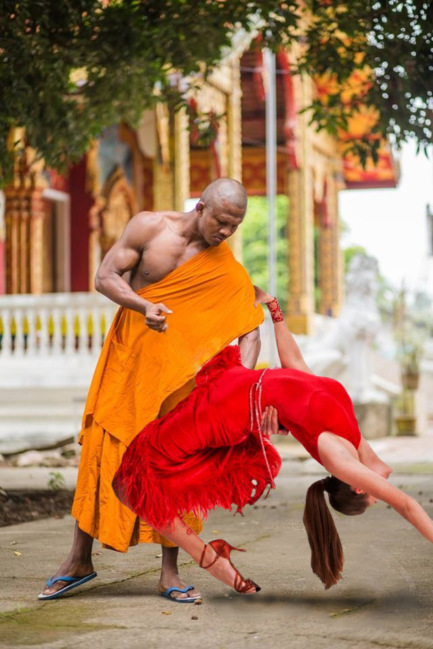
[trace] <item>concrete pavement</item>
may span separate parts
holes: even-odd
[[[433,649],[433,546],[396,513],[380,502],[361,517],[335,516],[346,556],[343,581],[326,592],[309,567],[310,553],[302,522],[303,504],[307,485],[324,474],[322,468],[304,455],[300,446],[283,441],[277,445],[284,461],[275,492],[246,511],[243,518],[221,510],[211,513],[203,534],[203,539],[223,538],[246,549],[247,553],[234,553],[233,560],[244,576],[250,577],[262,586],[262,592],[253,596],[240,596],[201,570],[182,553],[182,577],[203,591],[203,604],[199,606],[173,603],[155,595],[160,562],[158,546],[140,546],[123,555],[103,549],[96,542],[93,557],[98,578],[60,600],[40,603],[36,598],[47,576],[53,573],[69,549],[73,527],[73,519],[47,520],[0,528],[0,565],[2,587],[0,594],[0,647],[63,649],[78,647],[82,649],[150,649],[163,647],[221,649],[311,649]],[[372,443],[382,458],[397,468],[391,477],[392,482],[416,498],[433,517],[433,437],[421,438],[386,438]],[[36,469],[0,469],[0,485],[7,489],[28,485],[28,475],[11,472],[33,471],[33,484],[46,488],[46,475]]]

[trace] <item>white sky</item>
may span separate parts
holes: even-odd
[[[406,288],[415,288],[425,290],[433,296],[433,259],[427,257],[427,232],[426,205],[429,203],[433,212],[433,166],[432,153],[429,160],[423,153],[416,154],[416,147],[412,143],[404,146],[400,154],[401,173],[399,186],[395,189],[357,190],[346,190],[339,193],[340,218],[348,225],[348,232],[342,236],[342,248],[352,245],[360,245],[365,247],[368,253],[378,259],[380,271],[394,286],[400,287],[404,280]]]

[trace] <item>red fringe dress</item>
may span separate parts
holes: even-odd
[[[250,370],[241,365],[239,347],[230,345],[205,365],[196,377],[196,388],[167,415],[148,424],[134,439],[123,456],[122,463],[113,480],[113,487],[119,499],[137,515],[157,530],[162,529],[180,514],[191,511],[197,515],[206,516],[207,511],[219,507],[230,510],[234,503],[240,513],[245,505],[257,502],[268,485],[272,486],[281,466],[281,458],[271,442],[261,434],[260,422],[263,411],[268,404],[277,407],[280,424],[299,440],[318,462],[317,440],[321,432],[329,431],[346,438],[358,448],[360,436],[350,397],[338,381],[289,369]]]

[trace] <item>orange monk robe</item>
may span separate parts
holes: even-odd
[[[138,291],[139,295],[153,303],[161,302],[174,312],[167,316],[168,330],[162,334],[146,327],[144,316],[133,310],[120,308],[115,317],[101,353],[90,388],[84,414],[80,442],[83,446],[75,498],[72,512],[81,529],[108,546],[121,551],[138,542],[166,542],[118,501],[111,487],[111,482],[127,446],[146,424],[170,409],[192,389],[195,375],[202,365],[233,340],[257,327],[263,320],[262,307],[254,307],[254,289],[244,267],[236,261],[228,245],[224,243],[199,253],[158,282]],[[197,531],[201,531],[201,521],[188,516],[186,522]]]

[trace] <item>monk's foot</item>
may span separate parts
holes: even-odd
[[[196,601],[201,599],[201,594],[197,589],[193,588],[185,592],[180,592],[185,589],[190,585],[184,583],[179,577],[178,573],[165,571],[161,575],[157,588],[159,593],[162,594],[169,599],[181,599],[194,600]],[[176,589],[180,589],[180,591],[174,590],[168,593],[167,592],[170,588]]]
[[[49,586],[46,584],[41,594],[45,596],[53,594],[71,584],[71,581],[56,580],[56,578],[61,577],[85,578],[87,576],[92,574],[94,570],[92,562],[83,562],[81,563],[77,562],[65,561],[60,567],[58,571],[50,578],[50,582],[55,582]]]

